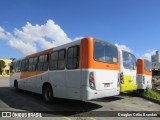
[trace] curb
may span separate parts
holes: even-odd
[[[157,99],[150,98],[146,96],[141,95],[143,96],[141,97],[151,101],[156,103],[159,104],[160,104],[160,100],[155,100]]]

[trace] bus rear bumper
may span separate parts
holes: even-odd
[[[83,96],[82,100],[85,101],[94,99],[107,97],[112,96],[119,95],[120,94],[120,90],[119,86],[118,88],[103,90],[98,90],[100,91],[96,90],[93,90],[88,87],[86,88],[88,89],[83,89]]]
[[[120,92],[127,92],[137,90],[138,86],[137,84],[130,84],[132,85],[124,84],[120,84]]]
[[[146,85],[142,83],[143,84],[138,84],[138,89],[152,89],[152,85]]]

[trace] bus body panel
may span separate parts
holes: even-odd
[[[138,89],[148,89],[146,88],[151,89],[152,89],[152,85],[151,80],[152,80],[152,76],[141,74],[137,74],[137,77]]]
[[[14,80],[17,80],[19,84],[20,78],[21,73],[14,73],[14,74],[10,76],[10,86],[13,87],[14,87]]]
[[[81,69],[77,69],[75,70],[71,70],[67,71],[69,70],[55,71],[55,72],[53,71],[49,72],[49,81],[52,85],[53,87],[53,91],[54,97],[64,98],[73,99],[81,100],[81,93],[82,95],[81,88]]]
[[[137,89],[136,78],[136,70],[132,70],[124,69],[123,72],[124,84],[120,84],[120,91],[123,92],[128,91],[132,91]]]
[[[148,89],[146,88],[151,89],[152,89],[152,77],[151,66],[150,62],[144,59],[137,59],[137,77],[138,89]],[[145,62],[149,63],[148,64],[148,68],[149,70],[144,69],[147,68],[147,65],[145,65]]]
[[[118,88],[103,90],[100,90],[98,91],[90,89],[88,86],[82,86],[83,88],[83,92],[82,96],[83,94],[82,100],[85,101],[94,99],[107,97],[119,95],[120,90],[118,86]]]
[[[35,81],[32,81],[32,78],[31,81],[33,82],[31,82],[33,85],[34,87],[35,85],[34,90],[35,92],[41,94],[42,94],[42,88],[44,83],[49,82],[49,76],[48,71],[45,71],[41,74],[37,75]]]
[[[119,71],[113,70],[100,70],[96,69],[93,71],[95,74],[94,73],[95,77],[96,90],[100,90],[111,89],[117,88],[118,84],[118,77]]]
[[[119,71],[108,70],[92,69],[82,69],[82,87],[83,93],[82,100],[89,100],[99,98],[107,97],[112,96],[119,95],[120,91],[119,83],[118,81],[118,77]],[[95,90],[90,88],[89,81],[89,75],[91,72],[94,73],[95,85]],[[110,86],[105,86],[106,83],[109,83]],[[113,76],[114,75],[116,76]]]
[[[46,50],[42,52],[27,56],[28,60],[30,57],[32,58],[36,56],[45,54],[54,51],[65,49],[67,50],[70,46],[80,45],[80,52],[79,67],[75,69],[67,69],[66,66],[64,70],[56,70],[38,71],[30,71],[14,73],[10,80],[11,81],[11,85],[13,88],[14,80],[18,80],[20,90],[21,89],[26,90],[37,93],[42,94],[42,91],[44,83],[48,83],[51,84],[53,91],[53,96],[59,98],[63,98],[79,100],[88,100],[105,97],[110,96],[118,95],[120,91],[119,83],[118,79],[119,71],[119,66],[118,62],[117,62],[118,58],[114,58],[114,60],[118,64],[112,64],[105,62],[100,62],[95,60],[93,55],[94,49],[93,45],[94,43],[94,39],[89,37],[78,41],[74,41],[73,43],[68,43],[70,44],[60,46],[53,49]],[[89,84],[89,76],[91,72],[93,72],[95,81],[94,80],[95,85],[95,89],[91,89],[90,85]]]
[[[97,77],[96,74],[99,74],[99,72],[107,73],[108,71],[103,70],[91,69],[83,69],[83,70],[80,69],[75,71],[74,72],[70,78],[68,80],[64,78],[65,73],[61,72],[45,72],[36,76],[33,76],[19,80],[20,85],[19,86],[20,89],[29,91],[34,92],[40,94],[42,94],[42,87],[45,82],[47,82],[51,83],[53,89],[53,93],[54,97],[61,98],[73,99],[78,100],[82,100],[84,101],[99,98],[107,97],[117,95],[119,95],[120,89],[118,86],[118,81],[119,80],[115,79],[116,83],[114,87],[110,88],[109,87],[105,89],[97,90],[92,90],[89,85],[89,74],[90,72],[94,72],[95,74],[97,83],[98,81],[102,81],[99,84],[101,83],[103,86],[103,82],[108,82],[107,79],[113,76],[103,77],[107,81],[102,80],[101,76]],[[118,74],[118,71],[112,71],[110,72]],[[13,76],[12,75],[12,79],[20,79],[17,77],[13,78]],[[80,74],[82,70],[82,76],[80,77],[79,72]],[[81,79],[77,79],[78,78],[79,78]]]
[[[137,90],[138,86],[136,82],[136,71],[135,66],[136,66],[136,62],[135,60],[135,65],[133,67],[135,68],[133,70],[132,68],[130,69],[125,68],[123,62],[124,62],[123,55],[124,53],[122,52],[128,52],[126,53],[130,54],[132,53],[119,49],[120,55],[120,74],[123,73],[123,83],[120,83],[120,92],[127,92]]]
[[[53,95],[56,97],[65,98],[66,96],[66,86],[65,88],[66,82],[66,71],[62,70],[58,71],[50,71],[49,74],[49,81],[47,82],[51,83],[53,90]]]

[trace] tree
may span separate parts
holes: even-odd
[[[4,61],[2,60],[0,60],[0,73],[1,75],[4,67],[5,69],[5,65],[6,66]]]

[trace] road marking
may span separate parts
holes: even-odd
[[[73,120],[71,118],[67,117],[62,117],[66,120]]]
[[[91,120],[96,120],[96,118],[90,117],[86,117]]]

